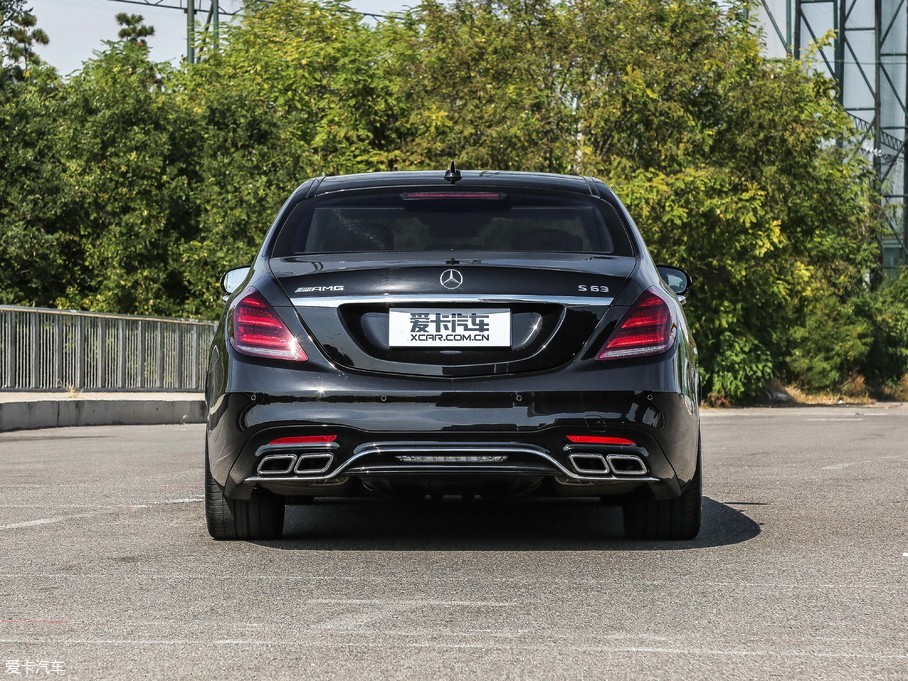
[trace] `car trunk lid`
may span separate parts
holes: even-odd
[[[363,253],[273,258],[270,263],[274,274],[311,335],[328,358],[345,368],[378,373],[457,377],[544,370],[565,364],[583,347],[636,265],[633,257],[580,254],[460,254],[454,259],[448,253],[380,254]]]

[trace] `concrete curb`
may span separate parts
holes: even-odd
[[[96,399],[47,399],[0,402],[0,432],[28,429],[37,429],[57,427],[103,425],[147,425],[201,423],[205,422],[205,404],[203,399],[187,396],[186,398],[170,399],[118,399],[114,398]]]

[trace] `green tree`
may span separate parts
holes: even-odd
[[[122,12],[116,15],[116,22],[123,27],[118,31],[118,37],[122,40],[134,43],[143,47],[147,47],[147,42],[145,39],[154,35],[155,31],[154,27],[144,23],[144,16]]]
[[[183,67],[174,98],[205,129],[197,157],[200,181],[192,190],[200,211],[196,236],[184,244],[179,266],[186,272],[190,294],[185,308],[194,314],[212,314],[219,305],[220,295],[214,283],[222,270],[250,261],[280,205],[299,183],[311,176],[386,169],[395,141],[385,137],[391,91],[382,78],[376,32],[342,4],[282,0],[250,9],[239,25],[225,27],[221,50],[199,64]]]
[[[442,167],[454,159],[461,167],[570,172],[576,163],[577,133],[576,92],[571,88],[575,56],[572,52],[574,21],[571,5],[540,0],[505,0],[501,2],[459,0],[449,5],[430,0],[401,17],[378,26],[390,66],[383,74],[393,85],[398,98],[398,117],[389,121],[397,131],[392,136],[400,140],[399,166],[411,168]]]
[[[77,74],[65,80],[8,46],[23,44],[22,33],[1,33],[5,69],[18,64],[17,76],[0,84],[0,300],[114,311],[214,316],[221,306],[216,281],[226,268],[250,261],[279,205],[299,182],[314,175],[447,166],[569,172],[601,176],[625,199],[657,260],[687,268],[695,279],[687,310],[700,347],[705,391],[715,401],[742,400],[757,393],[770,375],[793,380],[809,388],[829,390],[864,377],[874,389],[892,391],[907,370],[903,280],[874,290],[866,283],[878,257],[878,224],[868,165],[853,142],[854,131],[829,82],[801,61],[765,59],[739,4],[723,7],[709,0],[433,0],[376,24],[365,22],[341,2],[279,1],[249,5],[241,21],[224,29],[221,49],[201,63],[175,67],[151,62],[143,39],[151,34],[139,16],[126,16],[120,42],[110,43]],[[26,45],[35,44],[34,23],[26,20]],[[0,0],[4,7],[24,7],[19,0]]]
[[[62,155],[68,201],[76,208],[67,229],[78,245],[69,263],[69,275],[57,303],[64,306],[94,310],[155,314],[179,314],[185,303],[186,293],[179,263],[179,245],[193,233],[195,222],[189,188],[195,172],[195,130],[192,119],[179,107],[165,85],[174,72],[169,65],[150,62],[146,47],[127,40],[111,44],[64,85],[61,95],[62,119],[56,135]]]
[[[21,80],[29,68],[43,63],[35,51],[35,45],[46,45],[50,42],[47,34],[41,29],[36,27],[37,19],[30,9],[26,7],[25,0],[0,0],[0,68],[5,76]]]
[[[61,175],[62,161],[56,135],[62,122],[61,83],[54,70],[39,65],[30,70],[25,81],[0,80],[0,178],[0,303],[52,306],[60,292],[60,284],[67,280],[67,255],[79,247],[68,230],[72,207],[65,178]]]
[[[570,0],[563,2],[500,0],[456,0],[452,5],[424,4],[385,28],[398,69],[405,116],[398,125],[404,164],[441,166],[450,156],[469,166],[581,172],[601,176],[626,200],[657,260],[686,267],[698,282],[689,298],[689,313],[700,344],[706,391],[715,399],[738,400],[756,393],[771,375],[789,372],[785,359],[800,340],[789,331],[830,295],[846,299],[862,291],[864,274],[874,266],[876,235],[866,164],[848,143],[854,131],[835,99],[832,84],[798,62],[769,60],[761,55],[758,37],[740,19],[740,6],[723,9],[710,0],[667,3],[661,0]]]
[[[712,94],[707,83],[678,88],[718,102],[692,126],[667,126],[678,138],[661,142],[669,151],[642,169],[629,153],[619,161],[605,159],[601,167],[632,206],[658,258],[682,262],[700,283],[691,297],[691,314],[703,354],[707,388],[714,396],[737,400],[756,393],[771,374],[790,376],[804,375],[787,367],[785,357],[804,340],[791,331],[821,312],[830,296],[845,301],[864,290],[864,276],[875,267],[878,239],[867,165],[850,144],[834,145],[831,140],[849,141],[854,131],[836,102],[829,82],[794,61],[770,61],[761,57],[754,37],[732,33],[731,40],[717,39]],[[709,61],[694,69],[705,71]]]

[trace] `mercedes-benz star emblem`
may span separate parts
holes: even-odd
[[[441,285],[448,289],[455,289],[460,287],[463,282],[463,276],[457,269],[447,269],[441,274],[440,279]]]

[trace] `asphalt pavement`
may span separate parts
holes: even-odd
[[[708,411],[704,413],[705,521],[700,537],[692,542],[630,542],[621,537],[621,510],[592,502],[436,502],[393,504],[368,500],[328,501],[288,509],[286,538],[273,542],[213,542],[205,531],[201,498],[203,425],[58,428],[0,434],[0,662],[24,676],[70,678],[454,679],[908,679],[908,405]]]

